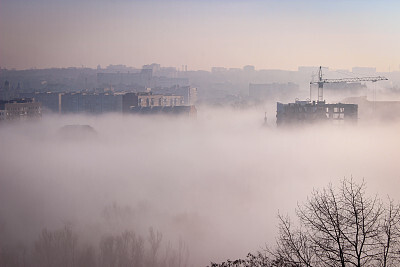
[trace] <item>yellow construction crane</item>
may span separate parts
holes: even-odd
[[[323,87],[324,83],[331,83],[350,82],[357,82],[368,81],[375,82],[384,80],[388,80],[387,78],[382,76],[370,77],[351,78],[331,79],[324,79],[322,76],[322,67],[320,66],[319,68],[318,81],[315,82],[313,81],[310,82],[310,101],[311,99],[311,85],[314,84],[318,84],[318,101],[323,101]]]

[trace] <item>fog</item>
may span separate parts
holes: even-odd
[[[321,188],[331,183],[335,185],[344,177],[352,177],[357,181],[365,180],[370,194],[389,195],[397,201],[400,184],[400,157],[399,120],[383,123],[369,122],[365,119],[355,127],[319,126],[279,129],[274,126],[274,113],[270,112],[270,127],[263,127],[264,110],[237,111],[229,109],[203,108],[198,109],[197,119],[176,117],[130,116],[111,114],[98,116],[78,115],[45,115],[40,121],[0,125],[0,239],[4,245],[19,242],[30,244],[36,239],[43,228],[57,229],[68,223],[79,235],[80,241],[95,244],[105,233],[119,233],[128,228],[145,236],[150,226],[163,233],[163,241],[175,245],[182,239],[189,248],[191,265],[206,266],[209,262],[241,257],[274,242],[277,230],[277,213],[293,214],[297,204],[303,202],[314,188]],[[91,125],[96,133],[76,133],[66,136],[59,131],[64,125]]]

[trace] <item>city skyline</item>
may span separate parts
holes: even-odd
[[[400,266],[400,163],[400,52],[400,1],[387,0],[34,0],[0,0],[0,178],[0,266],[17,267],[25,266],[90,267],[121,266],[151,267],[336,266]]]
[[[400,27],[400,19],[396,14],[400,9],[400,4],[393,1],[342,1],[328,2],[306,1],[299,2],[293,1],[134,1],[119,0],[115,1],[57,1],[41,0],[33,2],[25,0],[0,0],[0,67],[5,68],[27,69],[34,68],[69,67],[87,67],[94,68],[98,65],[121,64],[138,67],[154,62],[167,66],[179,67],[186,64],[189,70],[209,70],[213,67],[241,68],[246,65],[254,65],[258,69],[274,69],[297,70],[297,66],[328,66],[335,69],[350,69],[355,66],[368,67],[376,67],[379,72],[399,70],[400,58],[398,51],[400,39],[396,34]]]

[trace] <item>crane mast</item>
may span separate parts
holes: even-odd
[[[324,79],[322,73],[322,68],[320,65],[319,70],[318,77],[318,81],[314,82],[315,81],[310,82],[310,96],[311,94],[311,85],[313,84],[317,84],[318,86],[318,101],[323,101],[323,85],[326,83],[330,83],[351,82],[357,82],[368,81],[375,82],[384,80],[388,80],[387,78],[382,76],[370,77],[351,78],[331,79]]]

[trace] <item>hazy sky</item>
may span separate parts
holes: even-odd
[[[273,68],[286,69],[296,69],[300,65],[323,65],[335,68],[350,68],[354,66],[375,66],[380,71],[399,70],[400,60],[400,1],[247,1],[164,1],[102,0],[34,0],[0,0],[0,66],[9,68],[54,67],[83,66],[96,67],[98,63],[103,66],[110,64],[124,64],[137,67],[149,63],[156,62],[166,66],[175,66],[188,65],[188,69],[203,69],[208,70],[213,66],[241,67],[247,64],[255,65],[257,69]]]

